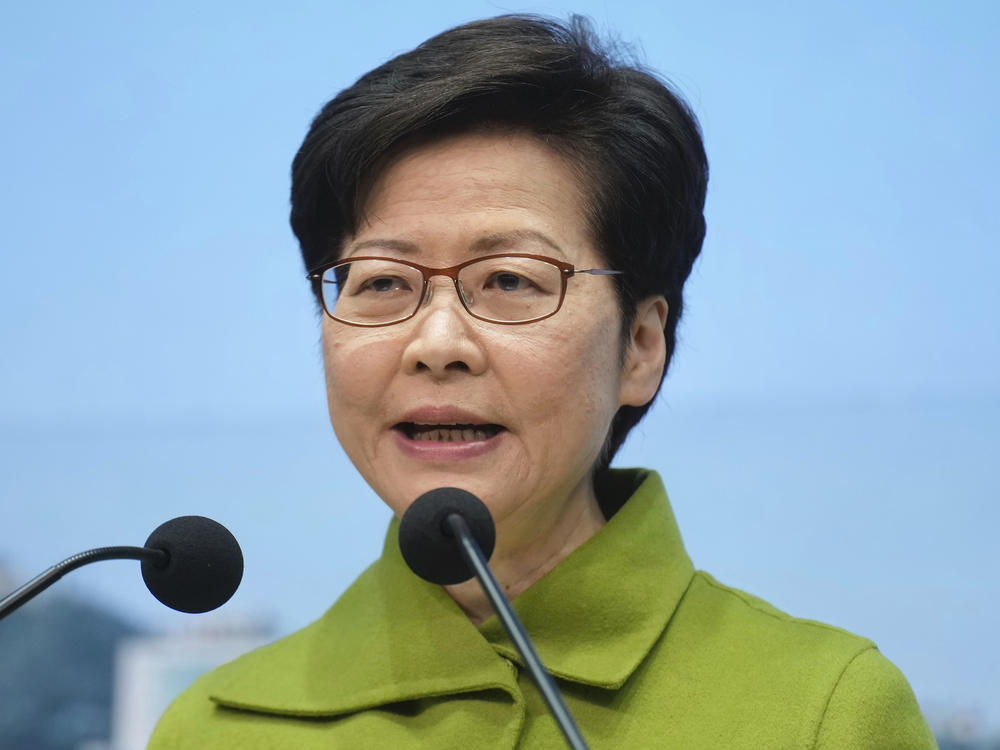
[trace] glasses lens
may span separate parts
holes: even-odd
[[[327,270],[322,276],[322,287],[324,304],[333,317],[346,322],[362,325],[380,325],[404,319],[415,311],[420,301],[423,279],[420,271],[405,264],[387,259],[369,259],[341,263]]]
[[[539,259],[510,256],[487,258],[464,267],[459,273],[459,280],[466,303],[471,312],[482,318],[499,322],[525,322],[550,315],[558,309],[563,287],[562,273],[558,267]]]

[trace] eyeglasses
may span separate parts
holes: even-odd
[[[460,301],[469,314],[480,320],[502,324],[520,324],[538,321],[554,315],[560,308],[565,296],[568,279],[576,274],[621,275],[622,271],[603,269],[575,269],[572,264],[544,256],[517,253],[479,257],[447,268],[433,268],[402,260],[379,257],[354,257],[311,271],[307,278],[319,282],[325,312],[333,319],[346,324],[364,327],[386,326],[404,321],[414,316],[425,301],[429,301],[432,293],[430,278],[445,275],[453,281]]]

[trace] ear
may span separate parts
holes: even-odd
[[[619,405],[643,406],[653,399],[660,384],[666,360],[666,346],[664,331],[669,306],[663,296],[648,297],[639,304],[635,320],[632,324],[623,368],[619,394]]]

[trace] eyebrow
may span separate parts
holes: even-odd
[[[357,251],[370,248],[384,249],[397,251],[406,254],[410,254],[414,253],[418,250],[418,246],[414,243],[409,241],[396,239],[372,239],[354,243],[344,250],[343,256],[347,256]]]
[[[543,233],[529,229],[519,229],[505,232],[491,233],[475,241],[470,249],[474,252],[483,253],[498,250],[510,245],[514,245],[526,240],[543,244],[565,257],[565,252],[555,241]]]
[[[565,259],[566,255],[562,247],[552,239],[543,233],[532,229],[519,229],[507,231],[491,233],[475,240],[468,250],[477,254],[485,254],[527,241],[540,243],[555,251]],[[351,244],[344,252],[342,257],[347,257],[361,250],[374,248],[399,252],[403,254],[414,254],[420,249],[418,244],[408,240],[384,238],[375,238]]]

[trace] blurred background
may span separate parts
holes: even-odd
[[[582,13],[675,85],[701,119],[711,166],[706,246],[689,283],[677,354],[659,401],[615,462],[661,471],[695,565],[796,615],[830,622],[871,638],[906,673],[943,747],[1000,748],[1000,564],[997,560],[1000,433],[1000,267],[999,6],[993,2],[693,3],[666,2],[490,3],[136,3],[6,3],[0,25],[0,596],[64,557],[94,546],[141,543],[157,524],[180,514],[207,514],[230,527],[247,558],[244,584],[228,605],[209,616],[187,616],[165,609],[146,592],[135,563],[120,561],[83,568],[0,624],[0,747],[24,750],[141,748],[155,715],[199,670],[316,619],[379,551],[389,513],[354,472],[327,425],[316,314],[287,220],[290,161],[319,106],[362,73],[447,27],[500,12]]]

